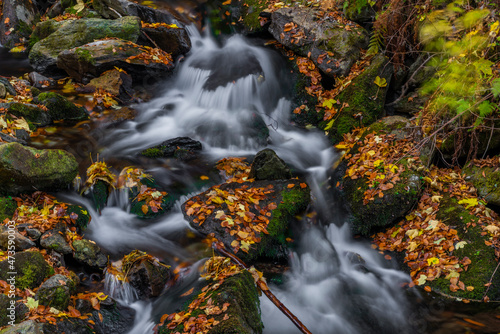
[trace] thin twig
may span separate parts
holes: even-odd
[[[309,334],[313,334],[300,321],[291,311],[287,309],[285,305],[281,303],[277,297],[270,291],[266,283],[260,280],[256,282],[256,283],[260,290],[284,313],[294,324],[302,333]],[[213,248],[223,255],[230,258],[234,263],[247,270],[250,268],[240,259],[232,253],[226,250],[223,243],[219,242],[214,242],[212,245]]]
[[[492,281],[500,265],[500,260],[499,260],[497,265],[488,283],[489,284],[484,294],[482,299],[484,300],[485,296],[486,297],[489,290],[491,286]]]

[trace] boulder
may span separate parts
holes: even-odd
[[[9,235],[11,240],[14,242],[15,250],[20,251],[28,249],[36,246],[36,244],[28,238],[22,235],[14,230],[10,230],[13,232],[5,231],[0,234],[0,249],[7,250],[9,245]]]
[[[35,295],[35,299],[38,300],[40,305],[51,307],[61,311],[66,310],[69,304],[71,295],[76,292],[76,288],[77,284],[70,278],[64,275],[56,274],[48,279],[40,286]]]
[[[31,35],[30,34],[29,46],[30,50],[37,42],[46,38],[53,33],[63,25],[66,21],[57,21],[50,19],[49,20],[38,22],[35,27]]]
[[[137,44],[145,45],[151,47],[155,47],[157,46],[164,51],[171,54],[174,59],[180,56],[188,53],[191,49],[191,41],[187,32],[184,28],[179,28],[160,26],[156,28],[142,28],[143,35],[142,33]],[[149,38],[156,43],[154,45],[149,39]],[[150,38],[145,37],[146,35]]]
[[[133,94],[132,85],[132,79],[130,75],[123,71],[120,71],[116,69],[114,69],[105,72],[99,77],[91,80],[87,87],[91,87],[95,89],[104,90],[108,92],[114,96],[119,97],[122,102],[130,100]]]
[[[0,83],[0,99],[4,99],[6,96],[7,92],[6,88],[4,84]]]
[[[14,48],[19,43],[24,43],[30,35],[32,31],[31,26],[37,21],[37,10],[31,0],[3,0],[2,16],[0,18],[2,23],[0,26],[0,44],[10,49]]]
[[[334,144],[341,141],[344,134],[348,133],[356,127],[360,127],[369,125],[385,115],[384,107],[386,94],[392,77],[393,69],[386,56],[379,54],[371,60],[371,64],[360,74],[352,80],[351,84],[344,89],[335,99],[341,102],[339,106],[346,104],[339,115],[336,115],[332,121],[323,121],[319,124],[319,128],[328,129],[328,136]],[[375,84],[375,81],[378,76],[380,81],[385,79],[385,84],[380,87]]]
[[[229,277],[226,277],[216,289],[207,289],[207,300],[211,300],[210,304],[222,311],[220,314],[212,314],[208,317],[214,318],[217,322],[207,333],[228,333],[251,334],[257,334],[262,333],[263,325],[260,315],[260,306],[259,295],[251,274],[247,270]],[[171,334],[183,332],[184,328],[184,322],[174,328],[168,329],[168,319],[166,324],[159,324],[157,334]],[[206,307],[208,302],[205,301],[198,306]],[[217,282],[212,279],[207,282],[212,285]],[[199,309],[195,308],[192,314],[198,314]],[[187,306],[185,306],[182,311],[186,311]],[[185,303],[189,306],[189,301]]]
[[[39,286],[43,281],[53,270],[47,263],[41,253],[34,251],[26,251],[22,252],[19,252],[14,255],[14,271],[10,266],[13,264],[10,264],[8,258],[0,262],[0,280],[8,281],[6,280],[10,278],[10,272],[16,272],[16,288],[23,289],[30,288],[28,289],[33,289]]]
[[[36,102],[48,108],[47,113],[49,116],[51,121],[64,121],[70,123],[76,123],[90,118],[85,108],[78,106],[71,102],[65,97],[59,94],[52,92],[46,92],[38,95],[34,100]]]
[[[2,84],[6,90],[7,93],[13,96],[16,96],[17,94],[16,90],[15,89],[12,85],[7,78],[0,77],[0,84]]]
[[[159,296],[165,288],[169,280],[173,278],[173,274],[169,267],[147,260],[145,261],[138,261],[133,263],[127,271],[127,278],[130,284],[137,292],[140,299],[147,299]]]
[[[31,104],[14,102],[9,105],[8,110],[9,113],[18,117],[22,117],[28,122],[32,125],[36,127],[43,127],[48,125],[52,123],[52,120],[50,116],[46,111],[42,109],[36,104]]]
[[[202,150],[202,146],[201,142],[192,139],[188,137],[179,137],[170,139],[160,144],[142,151],[141,155],[152,158],[169,158],[174,157],[183,160],[196,157],[198,153]]]
[[[271,23],[269,27],[269,31],[281,44],[302,56],[310,58],[320,70],[329,76],[344,76],[348,74],[352,65],[361,57],[361,49],[366,49],[369,41],[367,32],[360,26],[353,22],[345,24],[332,19],[324,20],[317,20],[318,10],[310,8],[295,8],[281,8],[273,12],[271,16]]]
[[[138,16],[143,22],[150,23],[167,23],[169,24],[174,23],[175,20],[181,18],[175,16],[173,11],[171,12],[156,9],[142,5],[126,0],[94,0],[92,4],[94,9],[104,18],[109,19],[116,19],[123,16]]]
[[[35,43],[29,54],[29,58],[30,62],[36,71],[43,73],[56,70],[57,58],[60,52],[86,44],[98,39],[114,37],[136,42],[140,33],[140,19],[137,17],[127,16],[115,20],[95,19],[90,19],[70,20],[66,21],[54,32],[47,37]]]
[[[0,313],[0,327],[8,326],[13,320],[16,324],[24,320],[26,314],[29,310],[22,302],[18,301],[17,302],[12,299],[6,294],[0,294],[0,308],[5,311]],[[14,304],[11,303],[14,302]]]
[[[286,164],[273,150],[269,149],[264,149],[256,154],[252,163],[249,178],[254,178],[257,180],[277,180],[290,179],[292,176],[290,170]]]
[[[78,165],[74,156],[64,150],[52,149],[40,150],[29,147],[25,147],[18,143],[9,143],[0,145],[0,177],[3,181],[0,187],[0,192],[11,194],[17,194],[25,192],[30,193],[36,190],[57,190],[67,188],[76,176],[78,172]]]
[[[236,255],[246,261],[252,261],[258,258],[277,259],[285,259],[287,255],[287,238],[291,237],[290,223],[296,215],[305,210],[310,201],[310,189],[299,180],[293,179],[291,180],[260,181],[237,183],[239,182],[226,183],[213,187],[202,193],[187,200],[182,206],[182,210],[191,227],[204,235],[213,233],[217,239],[224,243],[225,247],[234,251]],[[235,234],[239,229],[245,229],[249,216],[254,217],[253,224],[258,226],[257,230],[245,230],[254,234],[256,238],[248,239],[247,233]],[[242,218],[243,212],[236,213],[234,206],[245,207],[245,203],[252,198],[252,194],[263,198],[251,202],[247,209],[249,213],[245,213],[246,219]],[[209,204],[210,208],[208,212],[197,214],[195,208],[201,202]],[[235,246],[234,241],[241,246],[243,241],[250,244],[249,248],[245,251]],[[268,234],[258,231],[263,229],[267,230]]]
[[[76,80],[82,82],[88,82],[89,79],[98,77],[104,72],[118,67],[123,69],[140,83],[146,76],[155,77],[162,77],[170,74],[174,67],[173,61],[165,63],[160,60],[156,61],[147,60],[137,56],[146,51],[143,47],[126,40],[115,39],[113,40],[102,40],[93,42],[61,52],[57,61],[57,66],[65,71]]]
[[[30,82],[33,87],[38,88],[45,88],[50,87],[55,85],[55,81],[54,80],[43,75],[37,72],[30,72],[28,76]]]
[[[13,326],[8,327],[3,330],[0,331],[0,334],[37,334],[41,333],[41,329],[42,325],[38,323],[33,320],[27,320]]]
[[[350,20],[360,24],[364,24],[369,23],[374,21],[377,12],[370,4],[368,0],[361,0],[359,1],[348,1],[344,2],[343,12],[346,18]]]
[[[46,232],[41,236],[40,240],[40,244],[43,248],[55,251],[62,254],[72,254],[72,249],[67,242],[63,235],[62,235],[56,231],[51,230]]]
[[[496,165],[489,165],[482,167],[478,166],[473,162],[471,162],[464,167],[462,171],[466,175],[466,179],[472,183],[477,190],[479,196],[485,199],[488,203],[488,204],[500,207],[500,160],[498,160]]]
[[[101,269],[107,266],[107,257],[102,253],[100,248],[95,243],[91,241],[86,239],[76,240],[72,243],[74,250],[73,258],[81,263],[93,268],[97,268]]]

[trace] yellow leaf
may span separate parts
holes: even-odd
[[[377,76],[374,81],[374,82],[378,87],[382,88],[387,86],[387,83],[385,78],[381,78],[378,76]]]
[[[74,6],[73,7],[74,11],[75,9],[77,13],[81,12],[85,7],[85,2],[84,4],[83,0],[77,0],[77,4]]]
[[[440,264],[439,263],[439,259],[435,257],[430,257],[432,258],[428,258],[427,261],[427,262],[429,266],[434,265]]]
[[[249,233],[242,231],[238,231],[237,235],[241,238],[244,239],[246,239],[248,237]]]
[[[219,204],[225,203],[224,202],[224,200],[219,197],[216,197],[211,199],[212,201],[213,202]]]
[[[31,131],[28,124],[24,118],[19,119],[15,120],[12,124],[14,128],[21,129],[25,130],[30,133]]]
[[[464,205],[465,203],[467,209],[471,207],[476,206],[478,205],[478,201],[477,198],[468,198],[466,199],[461,200],[457,203]]]
[[[418,248],[418,243],[416,242],[412,242],[414,241],[410,242],[408,247],[406,248],[411,252],[412,252],[416,249]]]
[[[418,285],[422,285],[426,283],[427,277],[427,276],[422,274],[422,276],[421,274],[417,281]]]
[[[405,234],[412,239],[419,235],[419,230],[417,229],[413,229],[406,231],[406,233]]]
[[[395,238],[397,234],[398,234],[401,229],[402,228],[399,228],[390,235],[392,236],[390,237]]]
[[[201,178],[199,179],[203,180],[207,180],[210,178],[207,176],[203,175],[199,177]]]
[[[377,153],[373,150],[371,150],[366,153],[371,156],[372,156],[376,154]]]
[[[466,241],[461,241],[457,243],[454,247],[455,249],[459,249],[464,247],[467,243]]]
[[[431,220],[428,222],[429,226],[425,229],[428,230],[432,230],[436,228],[439,223],[439,221],[437,220]]]
[[[216,213],[216,214],[215,218],[218,219],[219,219],[225,215],[225,212],[222,210],[218,210]]]
[[[436,196],[432,196],[431,198],[432,202],[437,203],[439,203],[442,198],[442,196],[434,195]]]

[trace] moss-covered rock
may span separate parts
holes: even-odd
[[[0,222],[2,222],[6,219],[11,219],[14,213],[17,208],[17,203],[10,197],[0,197]]]
[[[52,120],[48,113],[36,105],[19,103],[11,103],[8,109],[9,113],[18,117],[22,117],[32,124],[37,127],[41,127],[46,126],[52,123]]]
[[[384,116],[384,107],[387,88],[390,82],[393,71],[392,65],[389,64],[387,58],[381,54],[373,58],[370,66],[354,79],[350,85],[336,97],[342,104],[346,102],[348,106],[344,107],[336,117],[331,127],[328,131],[328,136],[332,142],[336,143],[342,140],[342,136],[356,127],[365,126],[372,124],[378,119]],[[379,87],[374,82],[377,77],[383,78],[388,85],[384,87]],[[328,122],[321,122],[320,127],[326,129]]]
[[[85,120],[89,118],[85,108],[77,106],[62,95],[52,92],[40,93],[36,98],[36,101],[43,105],[47,107],[48,110],[47,113],[52,121],[60,120],[68,122],[77,122]]]
[[[202,146],[201,142],[192,139],[188,137],[178,137],[176,138],[170,139],[160,144],[142,151],[141,155],[152,158],[170,158],[182,155],[182,157],[187,156],[196,157],[198,153],[202,150]]]
[[[476,166],[472,163],[470,163],[462,170],[468,179],[474,186],[477,189],[478,195],[485,199],[488,203],[496,206],[500,206],[500,166],[496,167],[480,167]]]
[[[41,40],[46,38],[53,33],[60,27],[64,24],[64,21],[56,21],[51,19],[49,20],[43,21],[36,24],[35,28],[30,36],[29,45],[30,50],[35,44]]]
[[[35,190],[56,190],[68,187],[76,176],[78,171],[78,165],[74,156],[65,151],[56,149],[40,150],[23,146],[17,143],[0,144],[0,177],[2,180],[0,187],[0,192],[11,194],[18,194],[24,192],[31,192]]]
[[[80,230],[82,232],[86,230],[91,219],[91,217],[88,211],[84,208],[78,205],[69,205],[66,211],[70,218],[74,220],[76,225]]]
[[[27,251],[15,253],[13,261],[14,271],[9,267],[12,265],[7,258],[0,263],[0,280],[4,280],[6,281],[11,277],[10,272],[18,272],[15,276],[16,284],[16,288],[23,289],[29,288],[33,289],[39,286],[42,282],[53,270],[47,263],[41,253],[34,251]]]
[[[454,250],[453,254],[460,259],[467,257],[471,260],[467,270],[460,273],[460,279],[465,285],[475,287],[472,291],[466,289],[453,292],[449,290],[450,282],[442,277],[428,283],[433,290],[437,291],[456,298],[461,298],[473,300],[482,300],[487,290],[488,289],[488,296],[491,301],[500,301],[500,275],[495,270],[498,262],[495,256],[495,249],[484,244],[489,239],[488,235],[482,236],[483,230],[479,225],[474,226],[471,224],[478,223],[478,217],[473,215],[461,205],[460,205],[456,199],[446,196],[441,199],[437,218],[456,229],[461,240],[468,242],[463,248]],[[492,285],[489,289],[485,285],[491,280]]]
[[[268,1],[249,0],[245,1],[241,0],[234,0],[231,2],[220,0],[210,0],[207,4],[207,16],[210,21],[210,25],[216,37],[222,33],[227,33],[234,32],[235,29],[244,34],[257,34],[266,32],[266,27],[260,25],[260,13],[264,11],[268,6]]]
[[[41,329],[42,326],[33,320],[27,320],[13,326],[8,327],[0,331],[0,334],[25,334],[40,333]]]
[[[36,23],[39,16],[37,16],[37,10],[33,2],[29,0],[4,0],[2,6],[2,18],[1,16],[2,23],[0,26],[0,44],[10,49],[14,48],[17,43],[24,43],[30,35],[32,31],[31,26]]]
[[[241,273],[225,278],[222,284],[214,291],[209,292],[208,298],[212,299],[213,305],[217,305],[222,309],[224,303],[230,304],[224,313],[214,316],[214,319],[220,322],[208,330],[208,334],[255,334],[262,333],[263,328],[263,324],[260,317],[260,304],[257,290],[251,274],[246,271],[241,272]],[[158,327],[158,334],[165,334],[183,332],[184,328],[182,324],[173,329],[168,329],[166,325]],[[204,311],[200,309],[194,309],[192,316],[196,317]],[[222,320],[226,314],[230,317],[226,320]],[[208,302],[204,302],[199,306],[204,307]]]
[[[159,296],[165,288],[168,282],[173,276],[173,274],[169,267],[149,261],[139,261],[135,263],[134,262],[127,272],[127,277],[130,284],[137,292],[140,299],[147,299]]]
[[[53,230],[51,230],[46,232],[41,236],[40,240],[40,244],[44,249],[53,250],[59,253],[64,254],[71,254],[72,250],[63,235]]]
[[[115,20],[93,19],[67,20],[54,32],[47,37],[35,43],[29,54],[29,58],[30,62],[37,72],[55,71],[57,58],[60,52],[89,43],[95,40],[110,37],[115,37],[134,42],[136,42],[140,33],[140,19],[137,17],[127,16]]]
[[[174,59],[180,56],[188,53],[191,49],[191,41],[187,32],[184,28],[174,28],[161,26],[156,28],[142,28],[142,30],[145,34],[141,34],[138,44],[153,47],[158,47],[164,51],[171,54]],[[153,44],[149,39],[144,37],[146,35],[156,44]]]
[[[310,201],[310,187],[301,187],[306,184],[296,179],[290,180],[261,181],[238,183],[227,183],[214,187],[228,194],[243,191],[260,191],[255,188],[272,190],[265,198],[259,201],[258,207],[253,205],[249,207],[249,212],[258,216],[262,214],[259,208],[265,208],[274,203],[276,207],[270,210],[269,222],[266,227],[268,234],[255,231],[256,236],[261,241],[252,244],[247,253],[240,249],[235,254],[245,261],[254,261],[259,258],[266,259],[287,259],[288,238],[292,236],[290,225],[294,217],[305,210]],[[183,204],[182,209],[185,217],[193,228],[205,235],[213,233],[217,239],[223,242],[228,249],[234,249],[230,244],[238,238],[231,234],[231,228],[222,226],[222,220],[216,218],[217,211],[222,210],[230,217],[231,213],[226,202],[216,205],[212,202],[213,208],[210,213],[206,215],[205,220],[201,225],[193,220],[198,219],[195,214],[187,215],[187,203],[196,202],[210,197],[211,192],[218,191],[213,188],[190,199]]]
[[[264,149],[256,154],[252,163],[251,168],[249,175],[249,178],[253,178],[257,180],[275,180],[290,179],[292,175],[289,168],[286,164],[273,150],[269,149]]]
[[[76,292],[76,283],[72,279],[68,277],[63,275],[58,274],[51,277],[42,284],[39,288],[35,296],[35,299],[38,300],[41,305],[52,307],[62,311],[68,307],[70,300],[71,294]]]
[[[76,240],[72,243],[74,250],[73,258],[81,263],[93,268],[102,268],[106,267],[107,263],[107,257],[102,253],[100,248],[95,243],[91,241],[86,239]]]
[[[376,10],[370,5],[368,0],[350,0],[344,2],[343,11],[346,18],[357,23],[364,24],[375,20]]]
[[[271,17],[272,21],[269,27],[269,31],[281,44],[302,56],[310,58],[314,63],[325,75],[333,77],[338,76],[344,76],[348,74],[353,64],[358,60],[361,55],[361,49],[367,48],[368,42],[368,34],[362,27],[353,22],[348,23],[349,29],[344,28],[346,24],[333,20],[317,20],[318,10],[313,8],[285,7],[277,10],[273,12]],[[299,33],[303,34],[303,38],[296,40],[294,36]],[[286,28],[292,22],[296,27],[290,30]]]
[[[0,233],[0,249],[4,250],[8,250],[10,245],[14,245],[16,251],[20,251],[28,249],[36,246],[34,242],[28,238],[19,233],[15,230],[11,230],[9,231],[5,231]],[[9,242],[14,242],[12,243]]]

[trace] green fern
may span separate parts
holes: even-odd
[[[374,28],[371,35],[367,52],[367,55],[374,55],[378,53],[383,49],[384,45],[384,34],[386,33],[386,29],[385,26],[380,25],[380,26]]]

